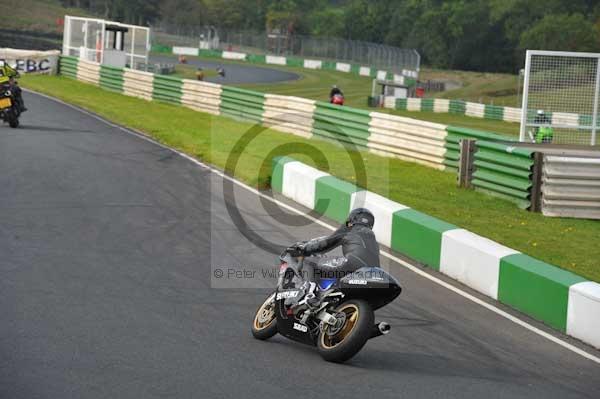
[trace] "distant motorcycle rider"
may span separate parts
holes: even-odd
[[[13,92],[15,100],[21,112],[27,111],[24,102],[22,98],[22,93],[21,89],[15,79],[20,77],[18,71],[11,67],[4,61],[0,61],[0,86],[8,85],[11,91]]]
[[[342,278],[346,275],[353,272],[362,267],[379,267],[379,245],[372,229],[375,222],[374,216],[367,208],[357,208],[350,213],[345,223],[329,236],[317,238],[298,245],[297,250],[305,256],[302,271],[307,273],[308,291],[306,297],[308,303],[312,305],[318,304],[319,300],[315,295],[316,286],[315,282],[322,278]],[[332,250],[338,246],[342,247],[343,256],[331,258],[310,257],[311,255],[324,253]]]
[[[343,92],[339,89],[337,85],[333,85],[329,96],[330,102],[333,102],[333,99],[335,95],[339,95],[343,96]]]

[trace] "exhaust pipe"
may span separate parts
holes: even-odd
[[[388,323],[384,322],[380,322],[373,325],[370,338],[374,338],[379,336],[388,334],[390,332],[391,328],[391,327]]]

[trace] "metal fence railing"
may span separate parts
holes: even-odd
[[[400,74],[406,70],[418,72],[420,67],[420,55],[415,49],[404,49],[381,44],[345,39],[291,35],[268,34],[264,32],[234,31],[227,31],[202,28],[197,29],[166,26],[156,26],[151,28],[153,33],[152,41],[154,45],[186,46],[253,53],[323,59],[367,65],[372,67],[395,72]]]

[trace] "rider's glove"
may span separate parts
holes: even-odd
[[[298,242],[288,247],[288,252],[293,256],[302,256],[304,253],[305,247],[306,242]]]

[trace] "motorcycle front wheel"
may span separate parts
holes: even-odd
[[[369,339],[371,335],[371,330],[374,323],[374,314],[372,308],[365,300],[350,300],[339,305],[335,310],[340,321],[339,325],[333,326],[328,326],[319,333],[318,340],[318,350],[321,356],[327,361],[339,363],[346,361],[358,353]]]
[[[251,330],[253,335],[256,339],[264,340],[268,339],[277,334],[278,331],[277,326],[275,310],[275,293],[271,294],[257,310],[253,321]]]

